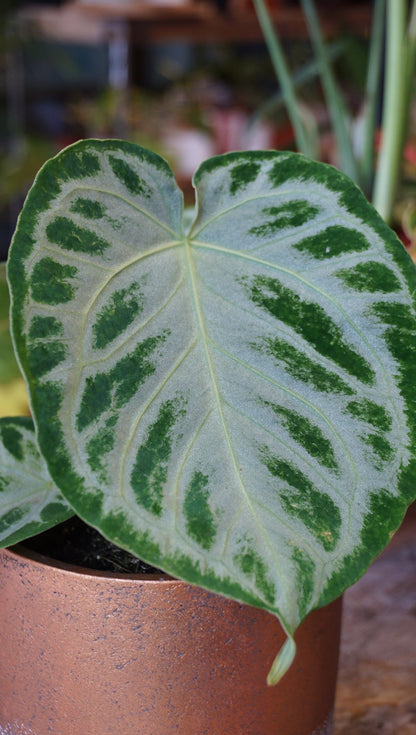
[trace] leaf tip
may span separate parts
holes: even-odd
[[[267,677],[267,684],[270,686],[275,686],[282,678],[292,664],[296,654],[296,644],[292,636],[288,636],[287,639],[274,660],[271,668]]]

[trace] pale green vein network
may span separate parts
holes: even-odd
[[[289,226],[290,231],[284,235],[279,231],[278,235],[272,234],[269,239],[265,239],[256,247],[250,249],[250,253],[255,253],[269,247],[278,239],[279,243],[279,249],[286,245],[290,246],[306,236],[310,234],[312,224],[314,230],[314,234],[324,233],[330,226],[334,224],[334,214],[329,213],[326,217],[317,217],[300,226],[296,226],[295,232],[293,224]],[[351,215],[345,217],[345,210],[342,208],[336,215],[336,224],[342,226],[351,231],[361,232],[360,228],[367,227],[374,234],[370,226],[357,218],[352,227]],[[348,254],[343,252],[338,258],[342,257],[343,264],[348,261],[349,256],[352,260],[357,257],[357,253]],[[385,253],[380,249],[379,255],[385,255]],[[323,266],[320,262],[316,267],[319,268]],[[311,266],[308,262],[308,271]],[[290,204],[289,200],[286,204]],[[335,262],[334,265],[339,265]]]
[[[177,476],[175,482],[174,491],[173,495],[175,500],[174,505],[175,509],[173,527],[178,529],[178,521],[177,523],[179,503],[178,501],[179,485],[182,474],[184,468],[190,453],[196,441],[200,435],[206,423],[213,412],[215,408],[211,407],[200,422],[199,428],[195,429],[190,441],[183,454],[181,462],[178,468]],[[187,543],[189,543],[189,539],[187,539]]]
[[[52,498],[52,502],[56,502],[56,491],[53,487],[52,481],[48,483],[51,487],[50,491],[47,494],[43,499],[39,508],[39,490],[46,484],[43,478],[39,478],[40,481],[38,487],[35,487],[32,492],[27,493],[23,496],[19,497],[19,504],[25,503],[32,504],[31,512],[25,515],[25,523],[35,520],[39,518],[39,510],[42,511],[49,503]],[[16,507],[16,499],[12,498],[7,504],[2,504],[2,514]],[[28,482],[28,473],[19,475]],[[13,476],[17,478],[19,474],[13,470]],[[30,479],[33,477],[31,474]]]
[[[85,304],[80,312],[83,316],[82,326],[80,330],[81,334],[85,334],[89,316],[93,308],[99,297],[107,288],[110,282],[117,277],[128,268],[148,256],[168,250],[181,244],[177,242],[169,243],[139,255],[129,261],[122,264],[117,270],[113,268],[111,274],[107,280],[102,283],[99,290],[93,293],[93,297],[88,305]],[[77,395],[78,386],[80,385],[82,373],[86,366],[104,361],[104,358],[95,360],[91,362],[84,359],[83,354],[84,350],[81,339],[79,340],[78,359],[73,359],[73,364],[78,366],[75,377],[73,381],[72,395],[70,398],[69,403],[72,413]],[[74,448],[76,456],[80,459],[79,450],[75,443]],[[114,349],[112,354],[116,354],[120,349],[120,345]],[[125,341],[129,341],[131,334]]]
[[[307,189],[316,192],[322,190],[327,193],[328,189],[321,184],[306,185],[301,179],[297,180],[292,179],[293,188],[288,187],[283,184],[276,189],[272,189],[268,190],[264,193],[242,199],[212,215],[193,233],[192,228],[189,235],[192,240],[200,235],[200,233],[218,219],[220,219],[234,210],[240,207],[245,207],[249,204],[264,199],[269,200],[275,198],[282,199],[282,203],[286,203],[285,198],[289,202],[291,197],[300,198],[299,185],[302,189],[302,196],[307,197]],[[339,201],[339,192],[331,192],[336,197]]]
[[[135,437],[139,425],[142,419],[163,389],[167,385],[169,381],[180,366],[194,349],[197,343],[196,337],[193,341],[181,355],[169,372],[164,378],[163,381],[160,381],[157,388],[138,414],[130,432],[130,435],[126,443],[126,447],[124,453],[123,461],[121,465],[120,488],[123,488],[120,492],[120,494],[124,494],[124,484],[125,465],[126,457]]]
[[[179,233],[177,232],[157,218],[145,209],[137,205],[132,200],[128,199],[118,192],[105,189],[101,189],[94,186],[86,187],[78,186],[75,188],[69,189],[60,200],[60,207],[57,207],[57,211],[69,211],[63,209],[63,205],[66,199],[72,199],[77,192],[82,192],[95,193],[105,195],[110,198],[117,199],[121,201],[134,211],[139,213],[170,234],[176,239],[183,236],[183,233]],[[71,217],[75,218],[73,213],[71,213]]]
[[[233,412],[237,413],[243,418],[247,420],[252,424],[256,426],[269,435],[282,446],[290,450],[291,453],[299,457],[304,464],[308,466],[333,490],[334,494],[338,495],[347,506],[349,505],[349,501],[339,490],[338,486],[323,473],[321,469],[310,462],[308,458],[295,449],[287,442],[283,441],[282,437],[263,424],[246,414],[228,401],[224,400],[224,402]],[[357,480],[357,474],[355,471],[355,464],[351,464],[354,470],[354,475]],[[344,446],[341,439],[340,441],[342,447]],[[337,440],[339,438],[337,434],[336,436]],[[320,413],[317,409],[318,415]]]
[[[347,447],[332,423],[326,417],[319,408],[293,390],[283,385],[264,373],[255,368],[249,364],[220,347],[207,337],[207,341],[211,343],[213,347],[230,360],[235,362],[248,371],[256,375],[266,382],[268,382],[276,387],[280,391],[289,395],[299,402],[304,404],[319,416],[322,421],[326,424],[336,438],[343,449],[353,471],[355,478],[355,487],[357,487],[357,473],[355,465],[351,458],[350,453]]]
[[[387,377],[387,373],[384,365],[381,359],[370,345],[366,337],[358,328],[338,302],[333,299],[330,295],[296,272],[292,270],[274,263],[254,257],[249,254],[238,251],[234,251],[224,247],[209,243],[192,241],[192,245],[198,248],[210,251],[216,251],[228,256],[239,258],[252,262],[258,265],[284,274],[300,282],[309,289],[316,292],[324,300],[330,302],[348,323],[366,346],[369,352],[373,357],[375,362],[377,362],[382,370],[383,374]],[[218,294],[220,298],[224,298],[222,294]]]
[[[171,293],[167,297],[163,304],[143,321],[138,325],[136,329],[130,329],[125,339],[119,342],[117,346],[110,351],[92,360],[86,361],[83,363],[83,367],[90,367],[96,364],[105,363],[115,356],[118,352],[122,352],[124,347],[153,321],[157,318],[175,297],[183,285],[185,276],[183,276]],[[121,271],[119,271],[115,276],[119,275]],[[92,307],[89,307],[90,312]]]
[[[299,194],[299,190],[294,187],[293,190],[289,189],[284,189],[282,187],[276,190],[267,190],[266,193],[261,194],[244,199],[242,199],[212,215],[194,232],[190,230],[189,236],[192,240],[200,235],[200,233],[214,222],[236,209],[247,206],[247,204],[264,199],[270,199],[274,197],[281,198],[286,195],[293,197],[294,193],[298,198]],[[304,182],[298,181],[298,184]],[[291,196],[291,191],[293,192]]]
[[[387,380],[387,372],[380,356],[375,352],[362,332],[339,304],[326,293],[303,277],[289,269],[252,256],[252,255],[233,250],[207,242],[192,240],[191,245],[198,249],[219,252],[227,256],[240,258],[282,273],[297,280],[334,305],[353,329],[381,369],[381,373],[384,377],[384,382],[390,385],[390,381]],[[336,559],[341,559],[345,551],[347,534],[352,522],[354,502],[358,489],[358,471],[356,465],[352,460],[350,453],[348,449],[333,427],[318,409],[318,413],[338,438],[351,467],[355,480],[351,502],[347,504],[347,532],[343,534],[343,540],[337,549]],[[224,294],[214,291],[222,300],[226,301]],[[389,395],[385,397],[392,403],[389,388]],[[227,356],[239,362],[233,355]],[[212,291],[214,290],[205,284],[205,287]],[[219,350],[219,345],[212,344]],[[324,579],[324,568],[321,574]],[[314,406],[310,405],[312,409],[317,410]],[[307,406],[309,402],[303,401]],[[398,408],[394,411],[398,414]],[[251,369],[251,366],[244,366]]]

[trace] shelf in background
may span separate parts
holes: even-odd
[[[250,0],[229,0],[226,10],[220,11],[214,3],[207,0],[185,0],[177,2],[173,0],[120,0],[120,2],[100,0],[73,0],[70,7],[79,9],[81,13],[102,19],[128,21],[131,25],[133,38],[148,42],[165,42],[182,39],[197,43],[216,42],[258,41],[262,39],[262,34],[254,12],[250,6]],[[371,6],[369,1],[352,5],[344,4],[332,6],[330,13],[323,8],[320,15],[324,32],[327,37],[334,36],[345,30],[363,35],[368,35],[371,16]],[[277,3],[272,12],[274,20],[282,36],[290,38],[302,38],[308,34],[302,12],[299,8]]]
[[[128,24],[131,40],[143,43],[152,43],[176,41],[185,41],[195,43],[218,43],[257,42],[262,40],[262,33],[249,0],[228,0],[226,10],[219,10],[214,0],[118,0],[69,0],[56,8],[48,5],[28,5],[18,13],[35,25],[44,36],[60,40],[96,41],[107,36],[109,23],[124,22]],[[371,19],[371,5],[368,1],[352,4],[335,4],[329,13],[326,3],[320,9],[320,16],[324,33],[327,38],[334,37],[345,31],[363,36],[368,36]],[[302,11],[299,7],[276,3],[272,15],[281,36],[285,38],[304,38],[308,35]]]

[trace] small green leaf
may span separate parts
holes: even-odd
[[[0,263],[0,383],[5,383],[14,379],[20,376],[20,372],[16,361],[9,329],[9,293],[6,276],[5,264]]]
[[[1,468],[0,487],[0,547],[8,546],[44,531],[72,516],[73,512],[51,479],[43,459],[39,454],[32,420],[28,418],[0,418],[0,464]]]

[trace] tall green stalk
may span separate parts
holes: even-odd
[[[406,0],[387,0],[386,37],[386,56],[385,79],[382,121],[382,135],[373,194],[373,204],[386,221],[390,221],[398,182],[403,147],[404,125],[404,113],[406,109],[406,76],[405,72],[406,50],[406,23],[407,5]]]
[[[375,0],[373,14],[367,71],[365,98],[362,112],[363,122],[362,151],[359,161],[360,171],[359,182],[367,197],[371,199],[375,164],[375,135],[377,127],[377,117],[380,98],[384,48],[384,39],[386,0]]]
[[[355,181],[358,177],[357,165],[354,155],[350,133],[351,120],[349,114],[335,79],[328,54],[327,46],[324,40],[315,6],[313,0],[301,0],[304,13],[308,25],[310,37],[315,53],[316,58],[320,66],[321,80],[337,146],[340,168]]]
[[[273,26],[269,12],[265,4],[264,0],[253,0],[256,12],[276,75],[279,82],[286,106],[287,111],[293,127],[298,150],[305,155],[310,155],[310,147],[300,111],[300,107],[291,73],[288,67],[282,48],[278,34]]]
[[[399,182],[404,143],[409,116],[416,60],[416,0],[413,0],[408,21],[407,0],[375,0],[367,77],[362,154],[357,156],[354,151],[349,129],[350,116],[336,82],[327,45],[324,39],[314,0],[301,0],[323,87],[339,156],[340,168],[361,186],[385,220],[390,222]],[[264,0],[253,0],[257,14],[295,134],[297,149],[306,154],[311,154],[300,105],[295,92],[295,85],[287,64],[278,35],[273,25]],[[378,124],[377,111],[381,94],[383,101],[380,150],[376,167],[374,150],[375,136]],[[383,64],[383,55],[385,55],[384,79],[382,90],[380,86]]]

